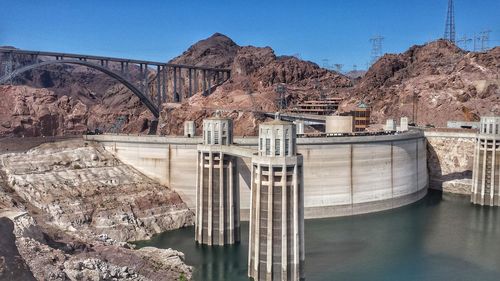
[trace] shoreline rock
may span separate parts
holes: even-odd
[[[194,215],[175,192],[160,185],[119,161],[100,146],[79,140],[43,144],[24,153],[0,154],[0,217],[8,217],[13,223],[11,234],[16,241],[0,241],[10,243],[10,247],[19,251],[18,255],[36,280],[168,280],[191,279],[192,267],[184,264],[184,253],[169,249],[144,248],[136,251],[127,241],[150,239],[153,234],[193,224]],[[0,255],[0,274],[3,269]]]

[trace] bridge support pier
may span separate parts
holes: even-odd
[[[248,276],[256,280],[302,280],[304,276],[304,195],[302,163],[302,156],[296,154],[295,141],[296,132],[294,124],[278,120],[259,125],[259,153],[252,157],[252,165],[250,221],[248,260]]]
[[[188,96],[190,98],[192,95],[192,69],[190,68],[189,67],[188,71],[189,87],[188,85],[189,89]]]
[[[167,90],[168,92],[167,83],[167,68],[166,66],[162,66],[162,73],[161,77],[162,81],[162,101],[163,103],[167,102]]]
[[[208,71],[208,78],[207,76],[208,83],[208,87],[206,95],[207,95],[207,96],[211,94],[211,73],[212,72]]]
[[[221,147],[232,144],[232,123],[230,119],[215,117],[209,119],[205,119],[203,125],[203,134],[204,144],[198,146],[197,170],[196,209],[195,240],[200,244],[215,245],[226,245],[236,243],[240,241],[240,228],[239,209],[238,176],[236,166],[236,159],[234,156],[223,154]]]
[[[206,88],[206,82],[207,82],[206,78],[207,80],[206,75],[206,70],[203,70],[202,73],[203,87],[203,91],[202,95],[205,96],[207,95]]]
[[[173,67],[173,101],[175,102],[179,102],[181,101],[180,96],[177,92],[177,68],[175,67]]]

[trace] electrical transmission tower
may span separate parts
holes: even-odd
[[[331,67],[329,63],[329,59],[322,59],[323,67],[323,68],[328,69],[332,68]]]
[[[474,51],[478,51],[483,52],[487,51],[489,48],[489,39],[491,31],[492,30],[488,30],[480,32],[478,36],[475,36],[474,41]]]
[[[335,71],[339,72],[337,73],[342,73],[343,64],[334,64]]]
[[[277,85],[276,90],[279,96],[278,98],[278,102],[279,112],[281,112],[287,108],[286,89],[284,84],[281,83]]]
[[[379,35],[378,35],[371,38],[370,41],[372,43],[371,58],[371,63],[369,64],[373,65],[382,55],[382,42],[384,39],[385,38]]]
[[[468,36],[464,34],[463,37],[459,38],[459,40],[457,40],[457,44],[464,50],[468,50],[468,43],[472,42],[473,39],[466,37]]]
[[[455,43],[455,19],[454,8],[454,4],[453,0],[449,0],[448,4],[448,8],[445,27],[444,39],[449,41],[453,43]]]

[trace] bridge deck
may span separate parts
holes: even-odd
[[[7,48],[0,48],[0,53],[9,53],[25,55],[46,56],[66,58],[86,59],[91,60],[121,62],[128,63],[170,67],[187,68],[201,70],[217,71],[226,72],[230,72],[230,69],[216,68],[212,67],[200,66],[196,66],[181,64],[174,64],[162,62],[158,62],[146,60],[142,60],[122,58],[111,57],[90,55],[56,52],[38,51],[15,49]]]

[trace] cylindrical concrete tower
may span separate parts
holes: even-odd
[[[249,240],[248,276],[256,280],[299,280],[304,278],[304,260],[305,256],[304,247],[304,198],[302,161],[302,156],[296,154],[296,137],[295,124],[278,120],[259,125],[259,150],[252,158],[252,175]]]
[[[184,136],[187,137],[194,137],[195,135],[195,131],[196,127],[195,126],[195,122],[193,121],[185,121],[184,124]]]
[[[303,120],[297,120],[293,122],[296,126],[296,134],[299,135],[303,135],[305,131],[305,125]]]
[[[500,206],[500,117],[481,117],[480,130],[476,139],[473,173],[473,179],[471,201],[475,204],[494,206]]]
[[[203,120],[203,135],[204,145],[198,145],[197,187],[195,239],[198,243],[212,245],[224,245],[239,242],[240,238],[239,199],[238,186],[238,176],[236,168],[236,160],[233,156],[222,153],[222,147],[232,144],[232,120],[227,118],[217,117],[219,116]]]

